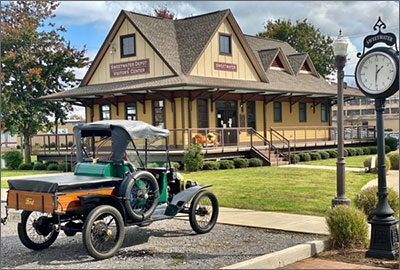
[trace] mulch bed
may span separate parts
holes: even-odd
[[[318,258],[349,263],[363,265],[373,266],[378,267],[395,269],[399,269],[399,264],[398,257],[394,260],[383,259],[369,258],[365,256],[368,249],[344,249],[342,250],[329,250],[319,253],[316,257]]]

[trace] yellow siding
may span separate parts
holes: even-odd
[[[144,115],[143,110],[143,106],[141,103],[137,102],[137,114],[138,120],[151,124],[153,123],[152,118],[152,102],[151,100],[147,100],[146,102],[145,100],[146,110]]]
[[[141,79],[174,75],[170,69],[157,54],[145,40],[143,37],[129,21],[125,19],[111,43],[114,43],[116,48],[116,52],[110,53],[110,46],[108,46],[107,50],[94,73],[88,84],[96,84]],[[149,59],[150,68],[150,72],[147,74],[128,76],[113,78],[110,77],[110,64],[133,61],[144,59]],[[131,57],[121,58],[120,45],[120,36],[135,33],[136,39],[136,57]]]
[[[224,78],[245,80],[256,81],[260,81],[259,77],[256,72],[252,64],[234,32],[229,22],[226,20],[222,24],[213,38],[192,70],[191,75],[199,76]],[[223,33],[232,35],[232,55],[230,56],[220,55],[219,50],[219,33]],[[233,64],[237,64],[237,72],[214,70],[214,62],[219,62]]]

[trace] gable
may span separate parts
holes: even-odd
[[[191,70],[190,75],[197,76],[212,77],[243,80],[256,81],[261,81],[261,80],[254,66],[249,58],[238,37],[228,19],[225,19],[219,27],[203,52]],[[231,55],[220,54],[219,40],[222,33],[231,37]]]
[[[95,61],[98,65],[90,68],[94,69],[92,76],[88,80],[88,85],[104,83],[117,82],[141,79],[169,76],[173,75],[173,72],[154,50],[137,29],[133,26],[131,22],[125,18],[123,20],[115,34],[105,48],[105,51],[99,61]],[[133,33],[135,36],[136,56],[125,57],[121,58],[121,51],[120,36],[128,35]],[[138,66],[144,67],[140,69]]]
[[[283,49],[278,48],[278,51],[269,68],[269,69],[274,70],[279,70],[284,71],[292,75],[294,75],[293,69],[292,68],[288,59],[284,54],[282,50]]]
[[[311,70],[307,62],[307,60],[303,65],[301,69],[302,71],[306,71],[311,72]]]
[[[275,67],[279,68],[284,69],[284,67],[279,57],[276,57],[272,64],[271,63],[271,67]]]

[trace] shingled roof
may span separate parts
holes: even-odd
[[[306,53],[300,53],[296,54],[288,55],[287,57],[296,75],[299,72],[303,65],[306,60],[308,54]]]
[[[262,64],[265,71],[269,68],[276,57],[279,51],[279,49],[277,48],[272,48],[274,49],[269,49],[257,51]]]

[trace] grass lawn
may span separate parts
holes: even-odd
[[[346,165],[348,167],[363,168],[364,166],[363,161],[368,157],[372,155],[360,155],[362,156],[357,156],[345,157]],[[335,158],[330,158],[332,159],[318,160],[307,162],[302,162],[299,164],[314,165],[335,166],[336,166],[337,159]]]
[[[336,195],[336,171],[299,168],[260,167],[260,168],[208,171],[184,174],[185,179],[197,181],[200,184],[211,184],[215,185],[210,189],[217,195],[220,206],[237,208],[291,213],[322,216],[331,206],[331,201]],[[360,174],[356,172],[346,172],[346,194],[352,201],[363,185],[377,177],[376,175],[366,174]]]
[[[58,171],[46,171],[28,170],[10,170],[2,169],[1,172],[1,177],[9,177],[20,176],[29,175],[46,174],[51,174],[58,173]]]

